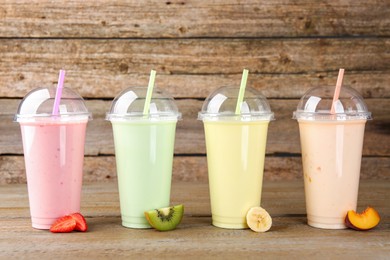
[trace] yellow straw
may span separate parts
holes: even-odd
[[[144,115],[148,115],[149,113],[150,104],[153,91],[154,85],[155,80],[156,72],[155,70],[151,70],[150,75],[148,87],[146,96],[145,101],[143,113]]]
[[[244,69],[243,72],[240,86],[239,95],[238,95],[236,107],[235,114],[241,114],[241,107],[243,100],[246,86],[247,82],[248,74],[249,71],[246,69]]]

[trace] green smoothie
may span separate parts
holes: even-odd
[[[115,148],[118,183],[120,198],[120,206],[123,226],[133,228],[151,228],[144,216],[144,211],[169,206],[170,202],[170,194],[175,133],[176,125],[177,120],[140,119],[136,120],[121,121],[111,120],[113,129]]]

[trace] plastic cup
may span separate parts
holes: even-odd
[[[212,224],[218,227],[232,229],[241,229],[248,228],[246,221],[246,214],[251,207],[260,206],[267,134],[269,122],[274,118],[266,98],[251,88],[247,88],[241,107],[241,114],[235,113],[239,88],[221,87],[208,96],[203,105],[202,110],[197,117],[204,122],[210,194],[212,217]]]
[[[347,86],[342,86],[340,95],[335,105],[335,113],[330,112],[335,87],[320,87],[312,88],[303,95],[293,116],[298,121],[300,134],[307,216],[308,225],[319,228],[330,229],[341,229],[346,228],[344,220],[348,210],[356,210],[363,142],[365,122],[372,117],[362,98],[357,91]]]
[[[120,93],[113,101],[111,108],[106,117],[112,124],[114,139],[116,161],[122,226],[132,228],[151,228],[144,215],[144,211],[164,207],[168,207],[170,203],[170,195],[175,134],[177,120],[181,117],[172,97],[154,88],[150,104],[149,114],[143,114],[147,88],[128,88]]]
[[[49,229],[56,219],[65,215],[80,211],[80,204],[83,169],[85,135],[87,123],[91,116],[86,107],[82,98],[70,89],[64,87],[59,109],[59,114],[54,116],[52,112],[56,88],[51,87],[47,88],[37,88],[28,93],[21,102],[14,120],[19,123],[21,128],[29,198],[32,227],[39,229]]]

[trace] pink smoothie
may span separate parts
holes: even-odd
[[[87,120],[81,120],[69,122],[61,122],[49,118],[34,122],[20,122],[22,134],[29,198],[32,226],[39,229],[49,229],[53,222],[58,218],[65,215],[80,211],[80,200],[82,181],[85,135]]]

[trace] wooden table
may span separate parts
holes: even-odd
[[[172,204],[184,203],[185,207],[185,215],[181,224],[176,230],[168,232],[159,232],[152,229],[138,230],[121,227],[117,186],[115,182],[85,184],[83,192],[82,212],[86,217],[90,230],[85,233],[76,232],[64,234],[54,234],[47,231],[32,229],[29,215],[26,185],[18,184],[0,186],[0,255],[0,259],[29,258],[90,258],[94,259],[105,258],[127,258],[132,257],[155,258],[195,258],[199,259],[218,258],[230,259],[249,258],[263,259],[272,258],[295,258],[299,259],[322,258],[390,259],[390,221],[389,184],[384,181],[361,181],[359,195],[359,211],[369,204],[378,210],[382,218],[380,225],[371,231],[361,232],[350,230],[323,230],[310,227],[306,224],[303,184],[299,182],[264,182],[262,205],[270,212],[273,219],[273,225],[270,231],[265,233],[256,233],[249,230],[230,230],[218,228],[211,225],[209,196],[207,183],[176,182],[172,184]]]

